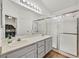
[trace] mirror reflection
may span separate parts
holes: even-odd
[[[11,40],[11,37],[15,37],[16,33],[16,18],[12,16],[6,15],[5,16],[5,38],[8,38],[8,36]]]

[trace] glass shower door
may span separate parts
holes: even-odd
[[[1,52],[1,44],[2,46],[1,42],[2,43],[1,39],[2,35],[1,37],[2,30],[1,32],[2,22],[2,0],[0,0],[0,54]]]
[[[60,50],[72,55],[77,56],[77,21],[73,16],[72,14],[68,16],[65,16],[62,18],[63,20],[62,26],[63,25],[62,29],[62,33],[60,33],[60,39],[59,37],[60,43],[60,49],[59,47]]]

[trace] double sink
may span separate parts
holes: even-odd
[[[10,47],[14,47],[19,46],[24,44],[29,43],[34,39],[38,39],[44,36],[40,34],[36,34],[34,35],[22,36],[11,39],[13,41],[9,43],[7,41],[7,46]]]

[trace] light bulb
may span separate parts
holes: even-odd
[[[58,19],[58,22],[62,21],[60,20],[62,19]]]
[[[10,16],[7,18],[12,19],[12,17]]]
[[[40,12],[43,12],[41,11],[43,10],[39,9]]]
[[[70,16],[70,14],[65,14],[65,16]]]
[[[39,10],[38,6],[37,5],[36,9]]]
[[[31,3],[27,1],[28,6],[29,4]]]
[[[26,2],[26,0],[23,0],[23,2]]]
[[[62,16],[58,16],[58,18],[62,18]]]
[[[34,2],[34,7],[36,10],[37,7],[35,3]]]
[[[59,19],[56,17],[52,18],[55,19]]]
[[[40,7],[39,9],[38,7],[39,13],[41,11]]]
[[[32,4],[31,2],[31,6],[34,6],[33,2]]]

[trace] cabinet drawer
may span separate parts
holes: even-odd
[[[44,41],[40,41],[42,42],[38,42],[38,47],[44,46]]]
[[[38,48],[38,54],[42,53],[44,50],[45,52],[45,50],[44,46],[40,46],[42,47]]]
[[[36,50],[32,50],[34,51],[31,51],[20,57],[23,58],[37,58]]]
[[[14,53],[7,54],[7,57],[10,58],[17,58],[33,50],[35,50],[36,46],[37,45],[32,45],[27,47],[26,47],[17,51],[12,52]]]

